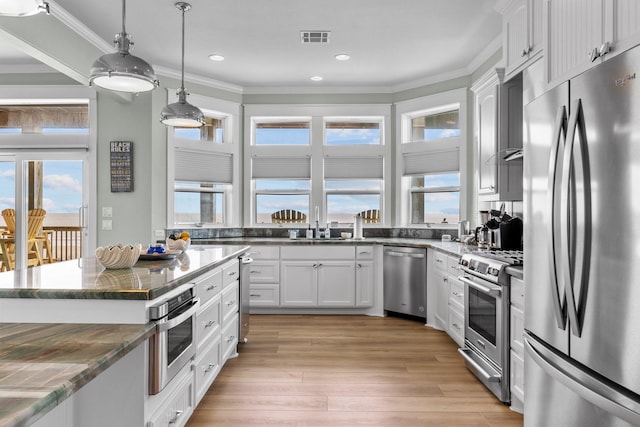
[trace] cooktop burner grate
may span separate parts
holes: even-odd
[[[480,255],[516,266],[523,266],[523,250],[508,250],[494,249],[490,249],[485,251],[479,251],[478,254]]]

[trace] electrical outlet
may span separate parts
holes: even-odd
[[[112,230],[112,220],[104,220],[103,218],[102,223],[102,230]]]
[[[165,235],[165,230],[160,229],[156,229],[158,230],[155,230],[155,237],[164,237]]]
[[[111,218],[113,213],[112,208],[113,207],[103,207],[102,210],[102,217],[107,218]]]

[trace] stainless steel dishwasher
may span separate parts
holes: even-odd
[[[403,247],[397,247],[385,246],[383,263],[384,277],[384,309],[388,311],[415,316],[426,319],[426,303],[427,299],[426,292],[426,249]]]

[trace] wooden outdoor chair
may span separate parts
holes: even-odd
[[[364,223],[380,223],[380,211],[377,209],[372,209],[370,210],[366,210],[361,212],[360,214]]]
[[[272,223],[307,223],[307,215],[297,210],[285,209],[275,212],[271,215]]]
[[[33,209],[28,212],[27,237],[27,266],[43,265],[43,260],[40,252],[39,243],[47,250],[48,262],[53,262],[51,247],[48,234],[42,234],[42,225],[47,213],[44,209]],[[0,265],[0,271],[11,270],[15,269],[15,210],[11,209],[4,209],[2,213],[10,233],[3,236],[0,248],[3,252],[2,257],[2,265]]]

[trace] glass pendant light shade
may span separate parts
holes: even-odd
[[[183,87],[178,92],[179,101],[168,105],[161,111],[161,122],[167,126],[182,127],[187,127],[191,128],[204,126],[205,120],[204,115],[199,108],[187,102],[186,99],[187,94]]]
[[[110,90],[124,92],[137,93],[149,91],[155,89],[159,83],[156,79],[155,73],[151,65],[142,59],[129,53],[133,44],[130,37],[125,30],[125,0],[123,0],[123,28],[121,33],[117,34],[114,43],[117,48],[117,52],[103,55],[95,61],[90,71],[90,84],[98,86]]]
[[[177,93],[178,97],[178,102],[166,106],[161,112],[161,122],[167,126],[195,128],[203,126],[205,122],[204,114],[199,108],[187,102],[187,93],[184,87],[184,51],[185,39],[184,35],[185,21],[184,16],[186,11],[191,10],[191,5],[183,2],[178,2],[174,6],[182,12],[182,56],[181,79],[181,86]]]
[[[4,16],[21,17],[34,15],[41,12],[49,13],[49,4],[40,0],[0,0],[0,16]]]

